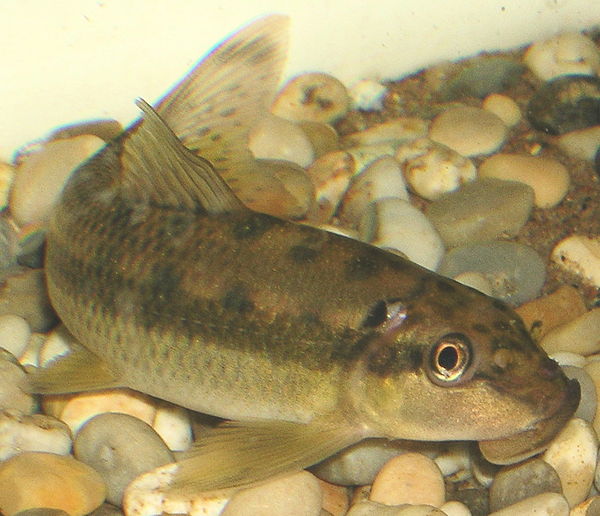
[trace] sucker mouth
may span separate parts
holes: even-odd
[[[479,441],[479,447],[485,459],[494,464],[503,465],[513,464],[524,460],[545,450],[550,443],[576,411],[580,401],[580,387],[578,382],[573,379],[568,381],[563,400],[552,414],[538,421],[529,429],[500,439]]]

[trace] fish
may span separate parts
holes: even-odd
[[[578,382],[569,380],[531,337],[519,316],[506,304],[428,270],[396,254],[338,234],[249,209],[234,192],[236,181],[261,169],[247,147],[248,131],[267,114],[285,62],[289,18],[272,14],[246,26],[219,45],[153,107],[141,99],[136,102],[143,116],[73,172],[52,212],[47,231],[45,270],[49,297],[65,328],[77,339],[69,354],[27,376],[31,392],[62,393],[124,386],[193,410],[228,420],[199,440],[180,463],[174,486],[207,491],[243,486],[311,466],[364,439],[373,437],[427,441],[477,441],[485,457],[498,464],[514,462],[542,451],[576,411],[580,396]]]

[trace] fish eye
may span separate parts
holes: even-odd
[[[465,335],[454,333],[443,336],[438,340],[431,350],[430,361],[430,376],[433,382],[439,385],[454,385],[462,380],[466,379],[465,374],[472,362],[472,347],[470,341]]]
[[[363,327],[370,328],[377,328],[382,330],[386,330],[398,327],[403,322],[407,315],[407,311],[405,305],[396,299],[391,299],[387,300],[381,300],[374,304],[369,310],[362,324]]]

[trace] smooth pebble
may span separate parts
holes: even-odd
[[[62,126],[52,132],[47,139],[48,141],[68,139],[82,135],[93,135],[102,139],[103,141],[108,142],[121,134],[124,129],[119,122],[113,119],[95,119]]]
[[[222,516],[265,516],[273,514],[284,516],[320,516],[322,501],[322,493],[318,480],[310,473],[304,471],[270,481],[255,487],[241,490],[234,494],[223,510]]]
[[[361,239],[379,247],[398,251],[407,256],[410,260],[431,270],[437,270],[444,253],[444,245],[438,233],[426,216],[417,208],[405,200],[394,198],[385,198],[371,204],[367,207],[359,225],[359,234]]]
[[[349,497],[350,489],[346,487],[330,483],[318,478],[318,480],[322,495],[322,505],[321,509],[333,516],[345,516],[348,510],[350,501]]]
[[[548,356],[554,360],[561,366],[573,366],[577,368],[583,368],[587,362],[586,357],[571,352],[561,351],[560,352],[554,353]]]
[[[569,504],[563,496],[557,493],[543,493],[521,501],[497,511],[492,512],[487,516],[569,516]]]
[[[558,326],[566,323],[582,315],[587,311],[582,296],[576,288],[570,285],[562,285],[550,294],[535,299],[518,307],[516,310],[523,320],[528,328],[535,328],[536,336],[541,338],[552,329]]]
[[[351,104],[353,109],[365,111],[378,111],[383,109],[383,104],[388,92],[387,87],[380,82],[370,79],[363,79],[355,83],[349,90],[349,95],[351,99]]]
[[[46,508],[35,508],[31,509],[27,509],[19,512],[14,516],[70,516],[67,512],[60,509]]]
[[[556,78],[544,84],[531,98],[528,104],[526,114],[532,126],[537,129],[553,135],[558,135],[585,128],[600,125],[600,78],[582,75],[568,75]]]
[[[405,504],[392,506],[369,501],[364,501],[352,506],[346,516],[447,516],[445,513],[435,507],[423,505],[413,505]]]
[[[358,146],[347,148],[346,151],[352,156],[354,164],[354,175],[360,174],[368,165],[384,156],[394,156],[396,150],[400,144],[400,142],[396,140]]]
[[[551,208],[558,204],[564,197],[568,191],[570,183],[570,178],[566,167],[556,160],[548,158],[510,154],[497,154],[483,161],[478,171],[480,177],[490,177],[510,181],[519,181],[533,187],[535,205],[542,208]]]
[[[580,386],[581,395],[579,405],[573,417],[582,419],[592,424],[594,420],[597,409],[597,396],[594,382],[590,376],[583,367],[569,366],[561,366],[564,373],[570,379],[576,379]]]
[[[164,514],[196,516],[220,516],[231,495],[231,492],[210,493],[185,493],[170,489],[176,472],[178,468],[177,464],[167,464],[139,476],[128,485],[123,496],[123,510],[126,516],[154,516]]]
[[[88,421],[78,432],[74,444],[74,457],[92,467],[102,476],[107,488],[106,500],[116,505],[121,505],[124,490],[131,481],[139,475],[152,469],[174,461],[174,457],[160,437],[149,425],[139,419],[126,414],[112,413],[107,413],[96,416]]]
[[[481,273],[489,280],[492,287],[492,296],[501,299],[510,304],[516,306],[538,296],[544,284],[546,276],[545,263],[533,248],[518,243],[502,241],[473,244],[457,247],[446,253],[439,270],[441,274],[453,278],[468,271]]]
[[[104,141],[96,136],[90,135],[82,135],[69,139],[52,141],[46,144],[41,151],[30,156],[18,168],[11,192],[10,203],[12,214],[19,225],[35,222],[45,222],[48,218],[51,209],[61,192],[64,185],[77,166],[96,152],[105,145]]]
[[[337,79],[329,74],[321,73],[305,73],[289,80],[279,92],[271,107],[271,112],[275,115],[291,120],[299,121],[303,120],[330,123],[335,121],[345,115],[350,105],[350,98],[344,85]]]
[[[491,283],[489,279],[484,274],[476,272],[469,271],[459,274],[454,277],[454,280],[459,282],[465,285],[475,289],[489,296],[493,295],[493,288]]]
[[[556,142],[559,148],[568,155],[575,158],[589,161],[593,161],[600,146],[600,125],[569,132],[557,137]]]
[[[564,496],[571,507],[581,503],[588,495],[593,482],[596,465],[598,442],[596,435],[590,423],[579,418],[572,418],[552,442],[542,456],[543,460],[551,465],[556,471],[561,481]]]
[[[189,448],[193,440],[191,424],[189,413],[185,408],[165,402],[158,402],[156,413],[152,423],[152,427],[171,451],[184,451]]]
[[[455,151],[439,143],[433,141],[428,138],[419,138],[399,147],[394,157],[401,163],[404,175],[412,190],[421,197],[432,201],[445,193],[456,190],[463,184],[474,180],[477,176],[477,171],[471,160],[462,156]]]
[[[432,202],[426,210],[427,215],[448,247],[453,247],[464,244],[492,240],[502,235],[515,236],[528,219],[532,208],[534,195],[531,187],[522,183],[489,178],[484,178],[466,184],[458,190],[444,195]]]
[[[49,453],[25,452],[0,463],[0,505],[4,516],[12,516],[22,510],[43,507],[61,509],[73,516],[82,516],[91,512],[104,501],[106,489],[100,475],[90,467],[70,457]]]
[[[11,314],[0,315],[0,346],[8,351],[15,356],[20,356],[26,347],[31,335],[31,328],[25,319],[19,316]]]
[[[551,465],[540,459],[534,458],[513,466],[502,468],[496,475],[490,488],[490,511],[497,511],[525,499],[547,492],[562,494],[562,488],[560,479],[557,473]]]
[[[450,501],[443,504],[439,509],[448,516],[471,516],[471,512],[469,508],[464,504],[460,502],[456,501]]]
[[[599,356],[597,355],[588,358],[588,361],[584,367],[585,372],[589,375],[593,382],[596,390],[596,399],[600,401],[600,363]],[[596,411],[592,425],[597,435],[600,435],[600,411]],[[594,360],[594,358],[598,358]]]
[[[581,276],[586,280],[590,282],[596,287],[600,287],[600,237],[596,236],[591,237],[589,236],[575,234],[565,238],[557,243],[551,253],[551,259],[560,267],[574,274]]]
[[[328,153],[338,150],[340,146],[339,141],[339,137],[336,131],[331,125],[319,122],[305,121],[299,121],[298,125],[306,135],[310,142],[314,151],[315,158],[317,158]]]
[[[5,209],[8,204],[9,200],[9,196],[10,190],[14,180],[15,174],[15,170],[10,164],[0,161],[0,210]]]
[[[357,228],[369,204],[384,198],[396,198],[408,201],[409,196],[400,165],[395,159],[389,156],[384,156],[370,163],[359,175],[354,176],[343,198],[339,211],[340,226],[352,228]]]
[[[566,33],[532,44],[528,49],[523,58],[524,62],[539,79],[546,81],[562,75],[582,74],[587,75],[597,75],[600,71],[600,52],[593,40],[580,33]]]
[[[12,219],[7,216],[7,212],[5,210],[0,216],[0,271],[4,275],[10,272],[11,269],[17,264],[20,251],[19,232]]]
[[[46,452],[61,455],[69,455],[72,444],[71,431],[62,421],[43,414],[36,414],[28,415],[14,409],[0,410],[0,461],[5,460],[13,456],[26,451]]]
[[[435,462],[444,477],[451,475],[463,470],[468,470],[470,467],[470,460],[469,445],[465,442],[451,442],[445,444],[441,451],[434,459]]]
[[[482,104],[482,108],[498,116],[508,127],[512,127],[518,124],[522,120],[522,115],[519,107],[513,99],[505,95],[496,93],[492,93],[485,98]]]
[[[569,516],[600,516],[600,496],[594,496],[589,498],[580,504],[570,510]]]
[[[444,480],[441,472],[433,460],[419,453],[406,453],[390,459],[381,469],[374,480],[370,495],[370,500],[388,505],[411,504],[422,504],[440,507],[445,501],[445,493]]]
[[[600,308],[595,308],[562,325],[556,327],[549,331],[539,343],[546,352],[550,354],[560,351],[568,351],[586,356],[600,352]]]
[[[256,127],[251,130],[248,139],[248,146],[256,158],[261,159],[288,160],[295,163],[302,167],[306,167],[312,163],[315,157],[314,149],[306,133],[294,122],[275,116],[265,116]]]
[[[26,374],[23,368],[18,362],[15,357],[5,350],[0,356],[0,409],[15,409],[23,413],[28,414],[32,413],[36,407],[36,403],[33,396],[20,387],[26,383]]]
[[[348,135],[343,138],[344,145],[348,147],[379,144],[387,142],[397,142],[410,141],[426,135],[428,127],[428,122],[419,118],[407,118],[396,118],[382,123],[376,124],[364,130],[354,133]]]
[[[467,106],[459,106],[447,110],[438,115],[432,122],[429,132],[430,138],[453,149],[461,155],[467,157],[489,154],[498,150],[505,142],[507,135],[507,127],[499,117],[488,111],[478,108]]]

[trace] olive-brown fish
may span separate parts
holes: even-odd
[[[435,274],[403,258],[358,241],[248,210],[231,190],[259,166],[246,147],[247,130],[266,112],[285,57],[287,18],[272,15],[246,27],[217,48],[153,109],[139,100],[144,117],[79,168],[67,184],[48,228],[46,266],[49,295],[63,323],[83,346],[31,377],[32,388],[39,392],[67,392],[124,385],[194,410],[233,420],[202,440],[182,466],[178,484],[206,490],[250,483],[272,475],[307,467],[368,436],[423,440],[477,440],[488,459],[506,464],[541,450],[573,414],[579,400],[578,383],[567,380],[557,365],[533,342],[519,317],[503,303]]]

